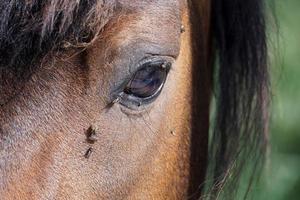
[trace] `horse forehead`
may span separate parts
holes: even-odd
[[[154,0],[156,1],[150,0],[146,0],[142,1],[138,0],[119,0],[120,5],[122,5],[122,7],[125,7],[133,9],[137,9],[158,8],[158,12],[160,11],[159,8],[163,9],[164,8],[173,8],[177,9],[181,7],[182,6],[184,1],[182,0]]]
[[[182,12],[185,5],[184,0],[147,0],[143,1],[133,0],[118,0],[122,12],[116,12],[117,17],[127,13],[129,14],[128,18],[125,22],[119,19],[120,24],[129,24],[133,23],[136,28],[143,29],[144,34],[146,32],[149,34],[156,34],[157,30],[162,28],[162,24],[166,28],[167,26],[170,32],[173,29],[178,29],[178,27],[181,23]],[[115,22],[115,26],[119,26],[119,24]],[[164,34],[163,32],[160,32],[160,36]],[[124,26],[120,26],[121,29]]]

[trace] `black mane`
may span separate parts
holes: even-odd
[[[211,192],[211,185],[208,186],[207,191],[212,193],[214,198],[218,197],[222,199],[234,199],[239,187],[242,172],[246,169],[250,170],[249,185],[251,185],[254,177],[259,170],[259,165],[263,159],[266,151],[267,141],[268,117],[269,89],[269,82],[267,62],[266,28],[265,21],[265,6],[263,0],[212,0],[212,23],[213,35],[216,52],[216,60],[217,64],[215,70],[216,115],[210,145],[208,180],[212,180],[213,188]],[[244,192],[248,193],[249,188]]]

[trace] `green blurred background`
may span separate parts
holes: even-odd
[[[259,186],[255,188],[254,192],[255,200],[259,199],[268,200],[300,200],[300,0],[273,0],[274,7],[273,8],[276,17],[277,29],[270,19],[269,33],[271,38],[269,43],[271,50],[272,92],[271,127],[271,149],[264,176]]]

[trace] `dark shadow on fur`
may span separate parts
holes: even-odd
[[[207,166],[208,145],[209,125],[209,116],[212,81],[212,74],[211,57],[211,49],[209,33],[205,31],[205,26],[211,22],[203,22],[202,13],[197,8],[196,2],[190,2],[191,20],[192,27],[191,28],[192,35],[191,42],[193,44],[192,49],[193,56],[192,65],[193,65],[192,72],[193,76],[192,77],[192,130],[191,143],[190,150],[191,148],[190,163],[190,176],[188,192],[188,199],[199,199],[205,184],[204,183]]]

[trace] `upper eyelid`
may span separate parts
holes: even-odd
[[[150,56],[157,57],[155,56],[159,57],[157,56],[164,57],[171,57],[169,58],[177,59],[178,56],[177,56],[170,54],[159,54],[151,53],[147,53],[145,54]]]
[[[157,56],[146,57],[139,62],[138,63],[136,68],[135,71],[136,72],[142,67],[143,67],[144,64],[151,62],[160,62],[162,63],[169,62],[173,63],[175,61],[171,60],[173,61],[169,61],[172,59],[168,59],[166,58],[170,56],[166,56],[156,55]]]
[[[170,56],[163,55],[157,54],[146,54],[146,56],[145,56],[141,59],[133,66],[129,66],[129,71],[128,75],[123,79],[129,81],[132,76],[139,70],[143,67],[143,65],[149,62],[163,61],[172,63],[170,70],[171,70],[174,62],[175,62],[175,58]]]

